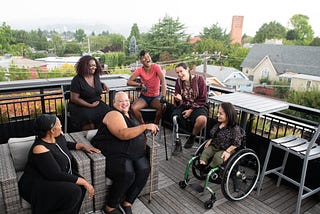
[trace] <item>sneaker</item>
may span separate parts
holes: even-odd
[[[195,136],[190,136],[184,146],[185,149],[187,149],[191,148],[194,144],[195,140]]]
[[[174,149],[172,153],[172,156],[176,156],[182,153],[182,148],[181,139],[177,139],[175,142]]]

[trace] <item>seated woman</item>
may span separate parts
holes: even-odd
[[[131,207],[137,197],[145,185],[147,181],[150,171],[150,164],[146,154],[146,140],[144,132],[148,130],[155,134],[158,130],[158,126],[152,123],[146,124],[140,124],[129,109],[130,109],[130,100],[125,92],[116,92],[113,103],[114,109],[108,112],[105,116],[103,120],[104,125],[99,128],[97,133],[90,142],[97,148],[99,148],[106,157],[106,176],[113,180],[108,195],[105,208],[103,210],[104,213],[122,213],[119,209],[120,202],[122,208],[126,214],[132,213]]]
[[[65,138],[62,134],[60,121],[55,115],[43,114],[36,119],[34,125],[34,130],[37,136],[29,152],[28,161],[23,174],[18,184],[20,193],[22,197],[31,204],[32,213],[37,214],[51,213],[72,214],[78,214],[87,190],[91,199],[94,195],[94,187],[78,174],[73,163],[71,154],[69,149],[82,149],[88,152],[100,152],[99,150],[81,143],[77,143],[67,142]]]
[[[207,100],[207,87],[204,78],[201,76],[196,75],[192,75],[190,70],[186,63],[179,63],[175,68],[176,73],[178,77],[175,84],[175,91],[174,98],[176,109],[173,110],[172,117],[175,115],[178,115],[179,120],[186,128],[186,122],[190,121],[193,126],[192,133],[185,144],[183,148],[191,148],[193,145],[195,140],[195,136],[206,126],[207,122],[208,111]]]
[[[104,116],[109,110],[109,106],[105,102],[101,101],[101,95],[104,90],[108,92],[108,87],[103,83],[101,83],[99,75],[103,72],[100,64],[97,59],[91,56],[87,55],[80,58],[76,65],[76,69],[77,75],[72,79],[70,91],[70,104],[69,104],[72,123],[79,125],[81,130],[88,130],[98,128],[102,124],[102,120]]]
[[[204,151],[202,153],[200,157],[200,163],[202,170],[208,165],[213,168],[227,161],[230,156],[235,150],[235,149],[241,145],[242,136],[241,134],[240,127],[236,124],[237,120],[237,113],[234,107],[231,103],[227,102],[222,102],[219,107],[217,116],[218,122],[210,131],[210,135],[211,139],[208,140],[204,147]],[[211,162],[209,164],[208,161],[212,158]]]

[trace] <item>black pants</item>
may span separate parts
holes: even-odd
[[[133,203],[145,185],[147,181],[150,171],[150,165],[149,161],[146,156],[133,160],[124,158],[113,158],[107,159],[107,176],[112,180],[112,184],[109,193],[107,201],[107,205],[114,208],[118,206],[120,202],[124,200],[130,203]]]
[[[42,180],[38,180],[40,181],[31,185],[31,182],[28,183],[29,177],[24,176],[22,180],[20,180],[19,185],[20,193],[25,200],[31,204],[32,212],[34,214],[78,214],[84,198],[86,191],[86,189],[74,183]]]

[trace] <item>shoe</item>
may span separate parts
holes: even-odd
[[[195,136],[190,136],[184,146],[185,149],[187,149],[191,148],[194,144],[195,140]]]
[[[125,214],[132,214],[132,206],[128,206],[120,205],[120,207],[123,211]]]
[[[103,209],[100,211],[104,214],[123,214],[123,212],[119,209],[117,208],[113,210],[114,211],[109,212],[104,209]]]
[[[177,139],[175,142],[174,151],[173,149],[172,156],[176,156],[182,153],[182,148],[181,139]]]

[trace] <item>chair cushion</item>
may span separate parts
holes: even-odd
[[[8,141],[8,143],[10,151],[13,161],[14,166],[16,171],[19,172],[19,171],[23,171],[26,164],[27,163],[28,153],[31,147],[34,142],[35,138],[35,136],[29,136],[31,137],[14,138],[10,138]]]
[[[95,129],[87,131],[86,137],[90,142],[92,138],[96,135],[97,131],[97,129]]]

